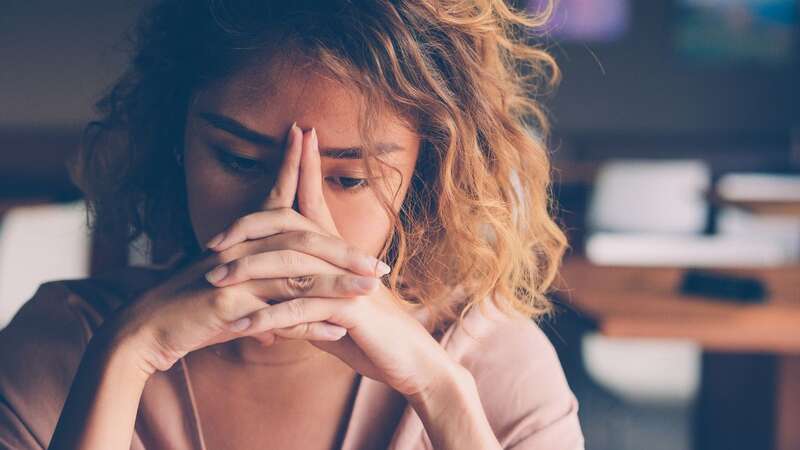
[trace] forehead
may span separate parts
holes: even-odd
[[[246,65],[231,77],[213,82],[200,91],[193,102],[192,109],[215,111],[235,118],[250,128],[272,135],[281,135],[295,120],[301,128],[315,127],[330,140],[344,144],[360,143],[359,124],[364,115],[365,98],[355,87],[334,79],[301,59],[294,60],[291,56],[276,56],[266,60],[259,60]],[[372,130],[377,140],[387,138],[408,143],[418,140],[416,134],[402,118],[384,109]]]

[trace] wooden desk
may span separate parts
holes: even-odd
[[[756,276],[765,282],[769,295],[767,303],[749,305],[681,295],[678,291],[684,268],[609,267],[593,265],[581,257],[572,257],[565,262],[559,282],[561,293],[577,311],[590,317],[603,335],[614,337],[692,339],[705,350],[703,384],[699,413],[708,417],[698,417],[701,450],[744,448],[787,450],[800,450],[800,266],[774,268],[726,269],[719,272]],[[758,422],[773,428],[769,436],[759,436]],[[771,410],[765,416],[748,408],[755,403]],[[745,395],[738,402],[731,398],[731,391]],[[762,391],[774,385],[775,391],[765,397]],[[741,375],[745,384],[728,382]],[[757,439],[760,447],[745,447]],[[720,402],[724,407],[713,405]],[[713,442],[724,442],[718,446]]]

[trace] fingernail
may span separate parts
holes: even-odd
[[[343,327],[327,324],[323,324],[322,333],[324,336],[333,339],[339,339],[347,333],[347,329]]]
[[[221,264],[212,270],[208,272],[205,276],[208,281],[213,284],[218,282],[222,280],[228,273],[228,268],[226,264]]]
[[[212,238],[206,243],[206,247],[208,248],[212,248],[216,246],[222,242],[224,237],[224,232],[220,232]]]
[[[379,261],[378,266],[378,270],[379,276],[383,276],[391,272],[391,267],[384,262],[383,261]]]
[[[370,291],[376,287],[377,287],[378,280],[376,278],[368,277],[353,277],[352,282],[355,287],[360,290],[366,291]]]
[[[311,132],[311,137],[314,144],[316,147],[318,144],[318,140],[316,132],[314,127],[312,127]]]
[[[292,123],[292,124],[289,131],[288,141],[287,143],[290,147],[293,143],[295,138],[295,134],[294,130],[299,127],[297,127],[296,121]]]
[[[377,271],[379,277],[381,277],[392,271],[392,268],[390,267],[384,262],[377,258],[370,256],[366,256],[361,261],[361,267],[365,272],[370,273],[374,273]]]
[[[229,327],[230,331],[238,332],[242,331],[249,327],[252,321],[249,317],[244,317],[230,324]]]

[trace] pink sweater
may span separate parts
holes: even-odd
[[[42,284],[33,297],[24,304],[7,327],[0,332],[0,448],[25,449],[45,449],[50,441],[82,354],[94,330],[135,292],[139,292],[158,281],[165,274],[161,268],[130,267],[104,278],[53,281]],[[468,313],[462,326],[451,325],[439,339],[442,346],[473,374],[490,424],[504,448],[520,450],[577,450],[585,448],[577,413],[578,404],[566,381],[558,359],[551,344],[535,323],[521,316],[510,317],[502,313],[489,301],[485,309],[475,308]],[[147,383],[141,399],[131,449],[205,449],[185,362],[181,360],[167,371],[155,373]],[[360,377],[352,410],[342,442],[342,449],[383,449],[404,450],[433,448],[419,418],[401,395],[384,384],[365,377]]]

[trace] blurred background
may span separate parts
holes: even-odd
[[[573,243],[554,294],[560,313],[542,324],[558,351],[572,387],[581,402],[581,418],[589,450],[772,450],[800,450],[800,88],[800,14],[797,0],[561,0],[545,34],[530,36],[548,46],[563,70],[563,83],[545,102],[554,120],[552,145],[559,216]],[[76,148],[82,126],[94,117],[92,104],[123,69],[128,57],[122,36],[148,1],[98,0],[71,2],[5,0],[0,17],[0,325],[4,326],[40,283],[51,279],[80,277],[125,264],[145,264],[151,261],[146,241],[124,248],[98,244],[87,231],[79,192],[69,181],[63,162]],[[539,0],[516,0],[515,5],[535,11],[542,6]]]

